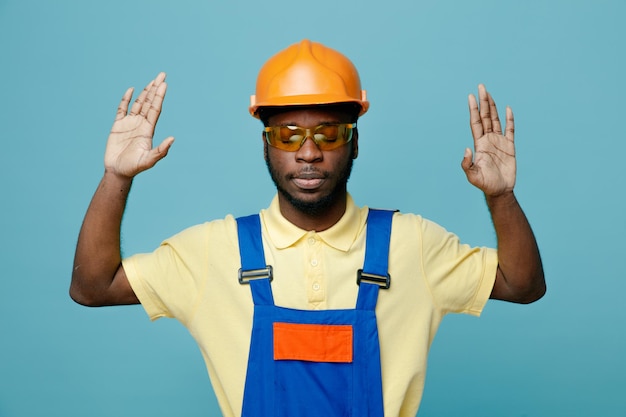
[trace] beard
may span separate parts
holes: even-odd
[[[341,200],[345,195],[347,191],[347,183],[351,174],[353,163],[353,158],[349,157],[347,164],[342,171],[340,171],[334,188],[327,194],[315,200],[304,200],[295,196],[289,192],[281,185],[283,181],[290,181],[290,176],[286,175],[282,179],[274,168],[269,154],[266,154],[266,164],[271,177],[279,193],[295,208],[299,211],[307,215],[316,216],[328,211],[336,202]],[[323,176],[328,178],[329,172],[322,172]]]

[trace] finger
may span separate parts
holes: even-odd
[[[157,76],[153,82],[143,103],[140,111],[140,115],[146,118],[153,104],[154,99],[156,95],[157,91],[164,81],[165,77],[165,73],[161,72]]]
[[[164,82],[166,77],[166,73],[164,72],[160,72],[157,76],[155,80],[155,84],[158,86],[159,85],[163,82]]]
[[[484,85],[480,83],[478,87],[479,91],[480,114],[483,126],[484,133],[492,133],[492,122],[490,114],[490,109],[488,97],[488,94]]]
[[[157,122],[161,112],[163,100],[164,100],[167,88],[167,83],[163,82],[158,88],[152,101],[152,104],[148,112],[146,117],[148,121],[151,125],[155,126]]]
[[[472,167],[473,163],[472,156],[472,152],[470,148],[466,148],[465,151],[461,164],[462,169],[466,172]]]
[[[130,115],[138,115],[141,110],[144,102],[147,96],[149,91],[154,83],[153,79],[143,90],[137,98],[133,104],[131,108]]]
[[[116,121],[121,119],[125,117],[127,114],[129,103],[132,97],[133,91],[134,93],[134,88],[130,87],[132,88],[127,89],[123,96],[119,105],[117,109],[116,117],[115,119]]]
[[[158,147],[153,148],[150,152],[149,158],[150,162],[150,166],[154,166],[157,162],[165,157],[168,153],[170,148],[174,141],[174,137],[170,136],[164,140]]]
[[[154,83],[152,83],[152,88],[149,90],[140,112],[143,117],[147,117],[149,112],[152,107],[152,104],[157,93],[157,91],[163,84],[165,80],[165,72],[160,72],[154,80]]]
[[[470,116],[470,125],[472,133],[474,140],[476,140],[483,136],[483,127],[480,116],[477,102],[475,97],[472,93],[468,97],[468,101]]]
[[[153,83],[146,96],[142,104],[141,109],[139,113],[141,116],[146,117],[149,110],[152,105],[152,102],[156,93],[157,88],[156,83]]]
[[[493,132],[498,134],[502,134],[501,122],[500,122],[496,105],[490,93],[487,93],[488,103],[489,101],[490,112],[492,124]]]
[[[514,121],[514,117],[512,109],[508,106],[506,108],[506,121],[505,136],[512,141],[514,141],[514,134],[515,130]]]
[[[169,150],[175,139],[175,138],[171,136],[163,140],[163,141],[156,149],[159,154],[165,154],[162,156],[165,156]]]

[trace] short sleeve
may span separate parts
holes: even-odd
[[[422,261],[424,276],[434,298],[434,303],[444,312],[465,313],[477,316],[481,313],[491,293],[495,280],[498,261],[496,249],[480,247],[473,247],[460,242],[459,238],[435,223],[422,218],[422,249]]]
[[[231,215],[225,219],[213,221],[191,227],[166,240],[152,253],[134,255],[123,260],[123,265],[130,284],[151,320],[155,320],[162,317],[176,318],[185,324],[191,320],[198,302],[208,282],[221,274],[210,266],[212,260],[220,260],[223,266],[233,268],[232,263],[236,261],[236,224]]]

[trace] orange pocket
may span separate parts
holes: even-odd
[[[308,324],[274,323],[274,360],[297,360],[319,362],[333,362],[348,363],[352,362],[353,329],[351,325],[330,325]]]

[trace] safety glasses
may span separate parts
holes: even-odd
[[[264,128],[264,137],[269,145],[285,151],[292,152],[299,150],[307,138],[312,138],[320,150],[325,151],[336,149],[346,144],[352,140],[353,135],[353,131],[356,127],[356,123],[343,123],[341,124],[323,124],[313,128],[304,128],[297,126],[276,126]]]

